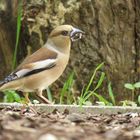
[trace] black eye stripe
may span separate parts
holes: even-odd
[[[68,36],[69,34],[69,32],[67,31],[62,31],[61,34],[65,36]]]

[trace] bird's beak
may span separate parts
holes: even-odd
[[[72,41],[76,41],[82,38],[82,35],[86,33],[81,30],[76,28],[73,28],[70,34],[70,37]]]

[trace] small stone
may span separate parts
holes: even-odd
[[[134,132],[134,136],[139,137],[140,137],[140,130],[135,130]]]
[[[38,140],[58,140],[58,138],[52,134],[45,134],[41,136]]]
[[[65,118],[72,122],[81,123],[79,122],[84,122],[85,121],[83,117],[83,116],[80,115],[75,113],[71,113],[73,114],[70,114]]]
[[[33,100],[33,104],[38,104],[41,103],[37,100]]]

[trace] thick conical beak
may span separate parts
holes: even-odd
[[[73,28],[73,29],[70,34],[70,37],[72,41],[76,41],[82,38],[82,35],[86,33],[81,30],[76,28]]]

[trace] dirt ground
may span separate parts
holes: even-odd
[[[79,114],[75,114],[77,113],[70,114],[68,110],[67,110],[63,113],[59,113],[56,109],[54,112],[50,113],[44,112],[46,113],[39,113],[37,114],[32,111],[25,111],[25,109],[22,109],[23,111],[9,107],[0,110],[0,140],[26,140],[24,139],[31,140],[140,140],[140,114],[136,113],[117,114],[109,115],[101,115]]]

